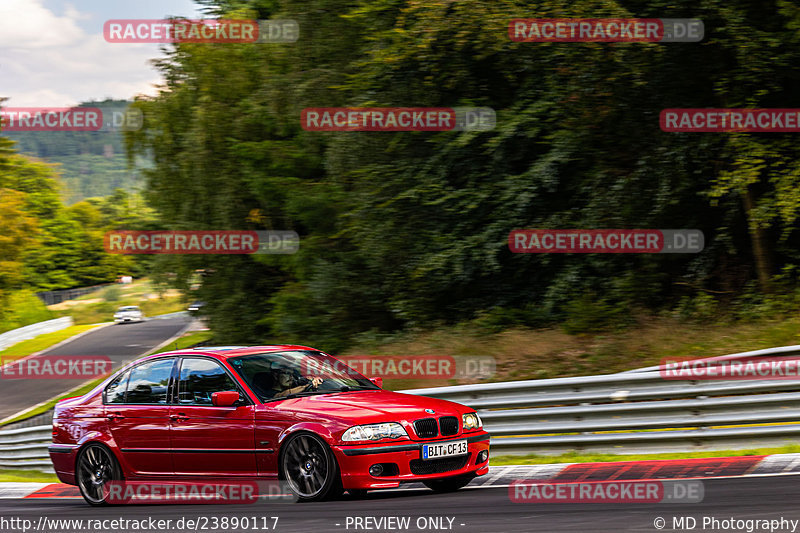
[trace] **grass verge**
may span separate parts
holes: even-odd
[[[519,456],[505,455],[493,456],[490,461],[491,466],[548,464],[561,463],[581,463],[658,460],[681,459],[725,457],[762,455],[800,453],[800,445],[791,444],[780,447],[770,448],[761,448],[742,450],[731,450],[664,453],[619,455],[615,454],[588,454],[570,453],[554,456],[532,454]]]
[[[211,339],[213,335],[211,331],[197,331],[186,334],[167,346],[166,346],[154,353],[160,353],[188,348],[194,345]]]
[[[113,315],[120,306],[127,305],[138,305],[146,317],[151,317],[185,310],[185,304],[178,297],[143,301],[134,298],[124,299],[113,302],[104,302],[73,306],[68,309],[56,311],[60,316],[71,316],[76,324],[91,324],[101,322],[109,322],[113,320]]]
[[[800,453],[800,445],[788,445],[784,447],[743,450],[734,450],[657,454],[639,454],[625,455],[603,454],[580,455],[576,453],[556,456],[543,456],[534,454],[522,456],[493,456],[490,462],[492,466],[545,464],[634,461],[705,458],[764,455],[791,453]],[[58,482],[55,475],[35,471],[13,470],[6,470],[0,469],[0,482]]]
[[[383,380],[391,390],[434,387],[471,383],[539,379],[606,374],[659,364],[664,358],[687,357],[697,358],[723,355],[772,347],[800,344],[800,315],[795,314],[731,323],[694,323],[667,317],[642,316],[631,327],[602,334],[571,335],[559,328],[539,329],[515,328],[496,333],[482,330],[476,325],[462,325],[365,339],[340,355],[380,356],[385,355],[416,355],[489,356],[497,363],[494,375],[480,379],[464,380],[445,379]]]
[[[59,481],[55,474],[50,474],[32,470],[28,470],[0,469],[0,482],[28,482],[51,483],[58,483]]]
[[[121,305],[136,305],[140,307],[146,316],[151,317],[185,310],[186,306],[179,291],[173,289],[160,293],[148,279],[144,278],[127,285],[113,284],[76,299],[49,306],[48,309],[60,316],[71,316],[75,324],[89,324],[111,321],[114,313]]]

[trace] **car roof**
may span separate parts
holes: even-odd
[[[292,350],[310,350],[319,351],[311,347],[299,345],[263,345],[261,346],[231,346],[201,347],[184,349],[168,352],[164,352],[156,355],[163,357],[169,355],[199,355],[197,354],[212,355],[224,359],[254,354]]]

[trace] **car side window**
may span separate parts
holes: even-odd
[[[127,389],[126,404],[167,404],[168,390],[174,359],[161,359],[140,365],[132,369]]]
[[[128,380],[130,373],[129,371],[123,373],[112,381],[107,387],[105,391],[105,403],[110,404],[122,404],[125,400],[125,395],[127,388]]]
[[[228,391],[239,391],[239,388],[220,364],[213,360],[196,358],[186,358],[182,363],[178,386],[178,403],[182,405],[212,405],[211,395],[215,392]]]

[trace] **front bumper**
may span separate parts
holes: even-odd
[[[332,447],[340,468],[344,489],[364,489],[393,488],[402,483],[408,483],[466,475],[485,475],[488,471],[488,458],[481,462],[477,462],[479,452],[489,450],[489,433],[481,432],[423,441],[407,441],[400,443],[378,444],[338,445]],[[468,455],[424,461],[421,460],[423,444],[444,443],[461,440],[468,440]],[[371,476],[369,472],[370,467],[376,464],[392,464],[397,465],[396,475]]]

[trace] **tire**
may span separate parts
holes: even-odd
[[[85,501],[91,506],[104,506],[109,505],[107,501],[108,493],[105,489],[110,481],[119,481],[124,479],[120,466],[113,453],[106,446],[93,442],[81,450],[76,461],[76,482]]]
[[[435,480],[423,481],[423,484],[435,492],[440,493],[454,492],[469,484],[475,476],[473,475],[464,475],[455,477]]]
[[[309,432],[302,432],[289,437],[282,447],[281,460],[281,474],[288,484],[290,489],[298,498],[302,502],[319,501],[335,498],[341,495],[343,491],[339,467],[333,453],[321,437]]]

